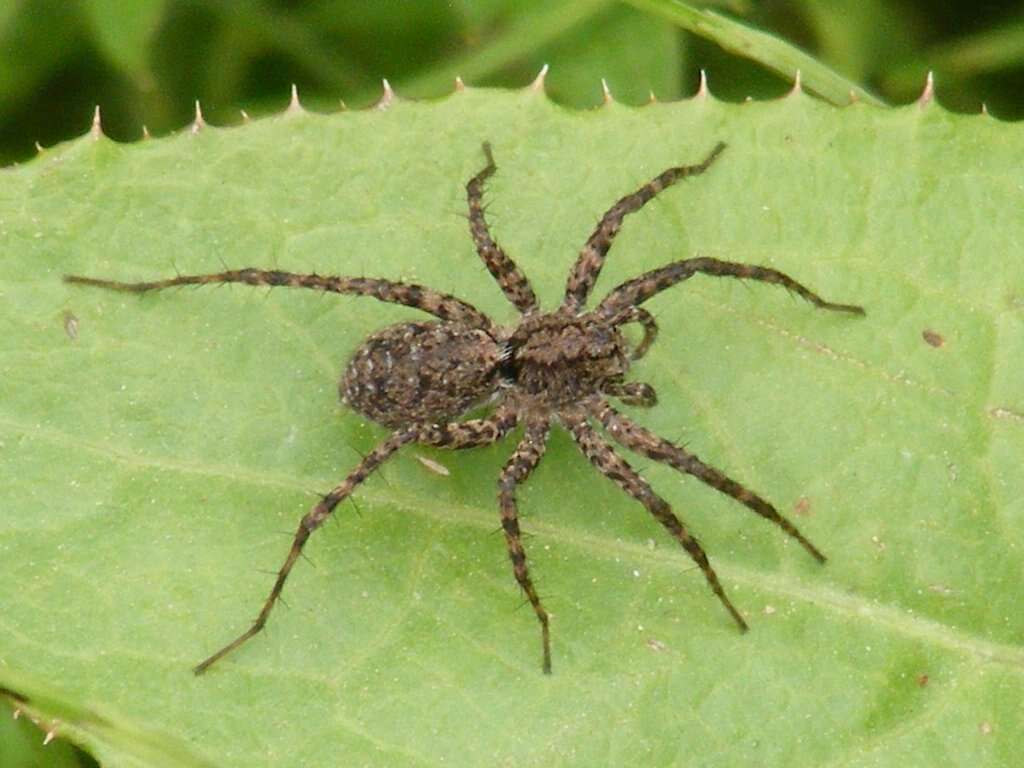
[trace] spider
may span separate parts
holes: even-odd
[[[487,165],[466,183],[470,232],[479,257],[521,316],[515,327],[502,327],[466,301],[421,285],[380,279],[304,274],[251,268],[133,283],[70,275],[64,281],[138,294],[186,284],[243,283],[255,286],[285,286],[369,297],[422,310],[436,319],[393,324],[369,336],[353,354],[338,385],[342,402],[392,432],[303,517],[273,586],[252,626],[193,669],[198,675],[262,631],[308,538],[363,481],[404,446],[414,443],[451,449],[467,449],[497,442],[521,425],[523,435],[498,476],[498,498],[502,528],[515,579],[530,603],[540,625],[543,673],[552,673],[549,616],[530,577],[518,516],[516,490],[542,461],[552,424],[563,426],[592,465],[648,510],[700,568],[709,586],[742,632],[748,625],[729,599],[704,550],[667,503],[594,427],[596,422],[619,446],[689,474],[775,524],[823,564],[825,556],[767,501],[681,447],[640,426],[609,403],[611,397],[631,406],[652,407],[658,399],[650,384],[625,380],[632,360],[642,358],[657,338],[658,324],[642,303],[697,274],[755,280],[783,286],[821,309],[864,315],[862,307],[828,302],[786,274],[771,268],[700,257],[678,260],[617,285],[589,312],[584,307],[625,217],[680,180],[705,173],[727,147],[720,141],[699,163],[669,168],[609,208],[584,244],[568,277],[561,306],[543,313],[528,279],[490,234],[482,203],[485,182],[497,171],[489,142],[482,145]],[[643,329],[642,340],[632,348],[621,327],[636,323]],[[459,421],[467,412],[487,402],[495,403],[490,416]]]

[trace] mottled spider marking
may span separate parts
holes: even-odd
[[[547,421],[537,421],[528,424],[523,438],[505,465],[499,477],[499,503],[502,525],[509,557],[513,567],[514,576],[534,609],[542,630],[542,671],[547,674],[551,674],[551,657],[548,613],[543,606],[528,572],[525,549],[522,544],[518,516],[518,509],[515,493],[516,487],[526,480],[539,463],[546,449],[550,426]]]
[[[583,306],[603,267],[605,259],[626,216],[637,211],[664,189],[687,177],[699,175],[705,172],[726,148],[725,142],[719,142],[701,162],[695,165],[673,167],[665,170],[635,191],[618,200],[605,214],[584,245],[567,280],[563,307],[574,311]]]
[[[703,548],[674,513],[671,508],[631,466],[615,452],[614,448],[588,425],[583,417],[574,415],[566,418],[565,423],[582,452],[599,472],[614,482],[624,491],[642,504],[682,547],[702,571],[710,587],[742,631],[747,631],[748,627],[745,621],[729,599]]]
[[[503,357],[505,347],[483,330],[452,323],[410,322],[390,326],[369,336],[352,357],[339,385],[340,398],[349,406],[387,427],[398,428],[409,424],[452,420],[469,410],[498,387],[500,381],[495,373]]]
[[[497,170],[490,143],[486,142],[482,146],[488,164],[468,182],[466,187],[469,216],[470,232],[478,254],[490,273],[496,280],[506,297],[524,314],[538,309],[537,298],[526,276],[491,236],[485,216],[483,201],[484,184]]]
[[[628,449],[695,477],[705,484],[734,499],[779,527],[803,546],[818,561],[824,563],[826,558],[791,522],[777,511],[773,505],[713,467],[709,466],[692,453],[656,435],[617,411],[607,401],[599,400],[588,407],[589,413],[599,421],[616,442]]]
[[[424,311],[443,321],[459,323],[474,327],[491,329],[493,325],[489,318],[469,303],[454,297],[420,285],[380,279],[297,274],[278,270],[261,270],[253,267],[203,275],[181,275],[164,280],[130,283],[72,275],[65,276],[65,282],[101,287],[122,292],[143,293],[176,286],[222,283],[240,283],[256,286],[279,286],[307,288],[336,293],[371,297],[383,302],[403,305]]]
[[[135,283],[68,275],[66,282],[140,294],[173,286],[233,283],[300,288],[369,297],[414,308],[435,316],[435,321],[398,323],[369,336],[353,354],[338,385],[343,401],[392,432],[302,518],[270,593],[252,626],[193,669],[199,674],[261,632],[309,537],[358,486],[404,446],[413,443],[462,450],[498,442],[521,424],[525,431],[498,478],[498,504],[513,576],[530,601],[541,628],[543,672],[551,673],[550,619],[529,576],[515,493],[542,460],[552,424],[561,423],[597,470],[642,504],[698,565],[714,594],[743,631],[748,625],[730,601],[702,547],[671,508],[589,423],[592,418],[624,447],[685,472],[743,504],[794,537],[820,562],[825,558],[772,504],[688,452],[639,426],[610,406],[607,396],[641,407],[654,407],[658,396],[649,384],[625,380],[632,360],[642,357],[656,340],[658,327],[652,315],[639,304],[696,274],[754,280],[783,286],[822,309],[863,315],[861,307],[828,302],[778,269],[703,258],[684,259],[646,273],[614,288],[591,313],[582,310],[624,218],[677,181],[706,172],[726,147],[720,141],[699,164],[668,169],[609,208],[585,244],[568,276],[563,304],[553,312],[541,313],[528,279],[491,236],[482,209],[484,183],[497,169],[488,143],[482,147],[488,164],[466,184],[470,229],[477,253],[508,299],[523,315],[513,328],[499,327],[470,303],[423,286],[381,279],[303,274],[253,268]],[[623,324],[640,323],[644,338],[632,349],[620,329]],[[492,415],[458,422],[469,410],[493,402]]]
[[[600,303],[594,313],[610,321],[637,305],[648,300],[657,294],[697,274],[753,280],[782,286],[821,309],[843,312],[863,316],[866,312],[859,306],[828,302],[784,273],[771,268],[725,261],[707,257],[698,257],[679,261],[651,271],[621,284],[608,294]]]
[[[647,310],[637,306],[630,306],[608,321],[615,326],[631,323],[639,323],[643,329],[643,337],[641,341],[634,349],[631,356],[634,361],[644,357],[657,338],[659,328],[653,316]]]

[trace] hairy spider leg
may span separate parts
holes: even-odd
[[[644,334],[641,341],[632,352],[631,359],[637,360],[643,357],[657,338],[658,332],[658,327],[654,318],[648,310],[635,306],[630,306],[608,321],[612,326],[617,326],[630,323],[638,323],[642,325]]]
[[[627,405],[642,407],[652,407],[657,404],[657,393],[651,385],[641,382],[615,382],[605,385],[602,389],[603,394],[617,398]]]
[[[290,550],[278,573],[273,587],[258,616],[251,627],[234,640],[200,663],[193,670],[196,675],[204,673],[208,668],[261,631],[264,627],[275,604],[280,597],[287,579],[305,544],[310,536],[330,515],[338,504],[351,494],[353,490],[402,446],[416,439],[417,430],[395,431],[390,437],[371,451],[344,480],[321,499],[302,519],[295,534]]]
[[[202,275],[184,275],[162,280],[147,282],[125,282],[65,274],[64,282],[94,286],[123,292],[142,293],[176,286],[221,283],[242,283],[255,286],[281,286],[305,288],[337,293],[373,297],[383,302],[403,305],[422,310],[442,320],[460,322],[470,326],[487,330],[493,330],[491,319],[467,302],[421,285],[401,283],[383,279],[298,274],[276,270],[247,268]]]
[[[574,313],[584,305],[603,267],[606,256],[626,216],[637,211],[662,191],[682,179],[704,173],[727,146],[724,142],[719,142],[700,163],[695,165],[672,167],[664,171],[632,193],[620,199],[607,211],[584,245],[568,278],[562,307]]]
[[[495,278],[506,298],[524,314],[538,310],[537,298],[527,277],[492,237],[487,223],[482,199],[486,180],[495,173],[496,168],[490,143],[484,141],[482,148],[488,164],[467,183],[466,188],[469,211],[470,232],[478,254],[490,273]]]
[[[341,483],[324,496],[300,522],[287,557],[278,572],[274,585],[259,614],[251,627],[234,640],[200,663],[193,670],[198,676],[219,660],[236,649],[263,629],[274,606],[280,597],[287,579],[311,534],[324,523],[338,505],[343,501],[371,474],[406,444],[416,442],[456,449],[474,447],[495,442],[515,426],[516,416],[503,408],[485,419],[442,425],[430,425],[395,431],[390,437],[372,450]]]
[[[775,269],[759,266],[719,260],[708,257],[698,257],[671,263],[663,267],[652,270],[617,286],[603,299],[593,313],[608,320],[617,316],[629,307],[641,304],[660,292],[699,273],[720,277],[729,277],[754,280],[782,286],[808,301],[818,308],[865,316],[865,310],[859,306],[828,302],[789,276]]]
[[[529,576],[526,553],[521,541],[517,503],[515,495],[516,487],[525,481],[539,463],[545,451],[549,432],[549,422],[542,421],[528,423],[524,436],[502,470],[499,479],[499,497],[502,525],[515,578],[529,600],[541,625],[543,662],[542,669],[545,674],[552,674],[549,628],[549,617]]]
[[[821,563],[826,561],[825,556],[807,539],[800,532],[792,522],[776,510],[773,505],[717,469],[706,464],[693,454],[651,432],[617,411],[606,401],[598,401],[589,408],[591,415],[599,421],[616,442],[630,450],[693,476],[714,489],[731,497],[762,517],[772,522],[801,544],[809,554]]]
[[[711,589],[731,615],[741,631],[747,631],[747,624],[727,596],[702,547],[671,509],[670,505],[653,491],[651,487],[615,450],[611,445],[597,434],[583,415],[565,416],[563,420],[580,449],[598,471],[616,483],[623,490],[642,504],[669,533],[676,539],[702,571]]]

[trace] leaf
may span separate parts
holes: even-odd
[[[126,75],[140,81],[145,85],[153,76],[148,70],[147,49],[152,35],[156,29],[165,11],[165,0],[138,0],[129,7],[115,0],[87,0],[83,5],[83,10],[90,24],[96,43],[110,62],[119,68]]]
[[[503,68],[517,61],[527,62],[538,53],[558,48],[559,43],[571,45],[581,34],[583,28],[592,33],[596,30],[593,19],[606,11],[612,3],[608,0],[576,0],[575,2],[558,4],[544,3],[521,4],[497,25],[497,31],[486,43],[457,54],[442,64],[400,81],[401,91],[421,95],[435,94],[444,90],[458,76],[471,85],[493,75]],[[567,60],[567,66],[573,72],[572,64]]]
[[[0,467],[0,669],[26,676],[16,690],[33,701],[42,679],[65,701],[122,713],[124,720],[215,765],[864,765],[1009,764],[1021,740],[1024,616],[1019,609],[1024,509],[1023,273],[1019,128],[982,117],[953,116],[933,104],[885,111],[863,105],[838,110],[802,96],[737,106],[706,99],[634,109],[615,104],[580,115],[554,106],[539,93],[470,90],[440,102],[326,116],[295,112],[230,129],[209,128],[127,146],[85,136],[5,173],[0,190]],[[482,140],[492,141],[500,169],[487,190],[494,232],[553,308],[577,250],[609,204],[670,164],[698,161],[718,139],[730,147],[709,173],[670,189],[625,223],[596,292],[645,270],[694,253],[774,266],[835,300],[865,304],[866,319],[822,313],[772,287],[699,277],[648,303],[662,327],[658,343],[632,373],[659,389],[661,404],[635,416],[773,500],[831,557],[825,568],[735,502],[647,460],[635,462],[699,536],[753,631],[741,637],[691,564],[641,508],[595,474],[558,429],[543,463],[519,496],[531,566],[553,616],[554,676],[540,674],[539,631],[516,591],[498,528],[494,481],[514,442],[457,454],[411,447],[370,480],[306,548],[315,568],[300,562],[266,632],[200,679],[188,669],[248,625],[266,594],[299,517],[386,433],[338,404],[335,385],[344,362],[368,332],[417,313],[363,299],[233,286],[130,296],[63,285],[60,275],[73,272],[128,280],[251,266],[416,280],[464,297],[507,324],[516,316],[477,259],[465,228],[463,182],[482,165]],[[138,764],[124,741],[69,721],[65,732],[111,766]],[[422,466],[417,455],[444,464],[448,477]]]
[[[698,8],[678,0],[626,0],[638,9],[659,15],[698,35],[713,41],[729,52],[754,60],[788,79],[794,79],[799,72],[805,87],[835,104],[843,105],[855,98],[880,107],[883,102],[854,82],[839,75],[810,55],[782,39],[732,20],[712,10]]]
[[[652,95],[665,100],[677,99],[682,93],[681,74],[685,68],[680,57],[681,42],[678,30],[665,21],[620,4],[611,7],[557,40],[555,44],[538,52],[541,60],[552,63],[545,81],[547,93],[561,103],[578,107],[597,106],[603,101],[602,83],[594,78],[596,73],[605,81],[616,99],[628,104],[640,105],[649,101]],[[522,71],[524,81],[532,75],[528,71]]]
[[[26,3],[7,3],[0,5],[0,114],[8,121],[20,109],[25,109],[23,102],[35,92],[50,74],[81,49],[84,41],[77,13],[65,3],[54,0],[41,0],[30,5]]]
[[[23,712],[18,712],[18,718],[13,717],[13,711],[4,706],[0,710],[0,763],[7,768],[35,768],[40,765],[49,768],[82,768],[75,750],[63,740],[57,739],[44,744],[46,734],[30,721]]]
[[[19,714],[43,726],[48,730],[41,746],[49,748],[49,740],[60,734],[65,726],[73,728],[76,733],[85,735],[86,740],[108,745],[117,751],[119,764],[157,768],[211,768],[211,764],[190,754],[188,747],[157,731],[142,730],[121,715],[94,708],[68,698],[48,685],[23,674],[4,670],[0,672],[0,695],[12,702]],[[35,761],[25,764],[55,766],[80,764],[73,752],[57,740],[45,758],[35,754]],[[16,765],[17,754],[6,755],[0,750],[0,756],[5,756],[4,766]],[[30,689],[30,694],[22,693]]]

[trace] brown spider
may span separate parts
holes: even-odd
[[[631,361],[644,356],[659,331],[653,317],[640,304],[695,274],[751,279],[781,285],[820,308],[864,315],[862,307],[827,302],[790,277],[774,269],[707,258],[684,258],[616,286],[591,312],[583,308],[624,218],[680,179],[704,173],[727,146],[720,141],[700,164],[670,168],[612,205],[584,245],[567,280],[564,301],[555,311],[543,313],[527,278],[491,236],[482,207],[483,184],[496,170],[489,143],[482,144],[488,164],[466,184],[471,234],[480,258],[522,316],[515,328],[499,327],[469,303],[420,285],[378,279],[297,274],[250,268],[146,282],[132,283],[65,275],[65,281],[136,293],[189,284],[226,283],[298,287],[366,296],[423,310],[438,320],[394,324],[370,336],[353,355],[338,386],[343,402],[392,431],[339,485],[324,496],[302,519],[274,585],[252,627],[194,668],[198,675],[262,630],[307,539],[356,487],[403,446],[411,442],[459,450],[494,443],[522,424],[525,433],[498,478],[501,521],[515,578],[529,600],[541,625],[544,673],[552,672],[548,615],[531,580],[520,533],[515,492],[542,460],[552,422],[564,426],[593,466],[643,505],[667,530],[701,569],[710,587],[743,632],[748,626],[726,595],[704,551],[669,506],[590,424],[596,420],[619,445],[684,472],[734,499],[783,529],[821,563],[826,558],[771,504],[689,452],[641,427],[609,404],[608,397],[645,408],[656,404],[656,393],[649,384],[624,381]],[[459,422],[455,420],[483,402],[496,401],[492,416]],[[631,351],[620,327],[635,322],[643,327],[642,341]]]

